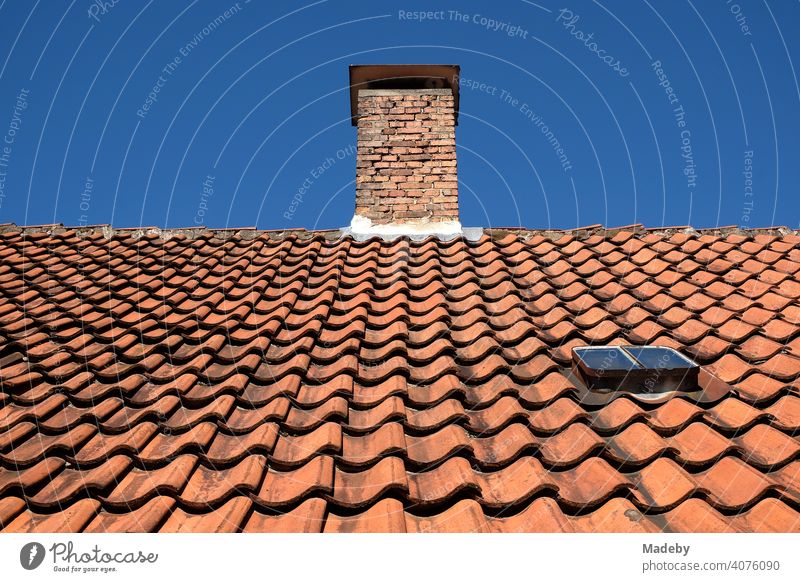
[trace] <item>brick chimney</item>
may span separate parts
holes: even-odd
[[[352,228],[379,232],[427,232],[460,230],[459,218],[455,129],[458,113],[458,65],[355,65],[350,67],[351,112],[353,125],[357,127],[356,207]]]

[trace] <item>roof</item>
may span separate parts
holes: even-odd
[[[572,232],[487,230],[478,241],[355,240],[332,233],[185,230],[181,231],[42,228],[0,227],[0,527],[8,531],[800,531],[799,494],[800,236],[790,231],[587,229]],[[603,403],[584,401],[566,373],[572,347],[602,342],[674,346],[732,388],[706,400],[682,394],[655,403],[628,394]]]

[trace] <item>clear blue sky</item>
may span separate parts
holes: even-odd
[[[354,206],[355,131],[348,118],[347,65],[361,63],[459,63],[462,71],[461,115],[457,134],[462,224],[468,225],[567,228],[589,224],[710,227],[720,225],[800,227],[800,101],[796,65],[800,64],[800,1],[640,1],[364,2],[332,0],[313,3],[269,1],[0,0],[0,222],[86,224],[284,228],[334,228],[349,224]]]

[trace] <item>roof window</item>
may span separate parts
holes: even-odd
[[[612,346],[592,346],[572,348],[573,369],[590,390],[602,392],[627,392],[639,394],[649,394],[676,391],[690,392],[698,389],[699,365],[671,348],[652,346]]]

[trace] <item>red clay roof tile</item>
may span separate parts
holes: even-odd
[[[182,455],[162,468],[151,470],[133,468],[115,486],[109,495],[104,497],[104,503],[112,508],[124,508],[132,504],[137,504],[141,502],[166,493],[174,495],[180,494],[198,462],[198,457],[191,455]]]
[[[62,507],[58,512],[41,514],[29,509],[25,509],[12,521],[3,524],[3,531],[7,533],[22,533],[41,532],[64,533],[79,533],[93,519],[100,509],[101,503],[95,499],[81,499],[68,506]]]
[[[218,509],[207,508],[201,513],[190,513],[180,507],[175,508],[166,521],[158,531],[172,533],[184,532],[189,533],[203,532],[222,533],[238,532],[245,517],[252,507],[251,499],[240,495],[230,500]]]
[[[112,457],[96,468],[85,470],[66,468],[57,475],[34,495],[29,498],[30,502],[38,507],[62,507],[71,503],[78,494],[108,489],[118,484],[124,474],[133,462],[123,454]]]
[[[209,508],[216,505],[233,494],[255,491],[260,484],[267,466],[267,458],[261,455],[250,455],[234,466],[227,469],[219,469],[209,468],[202,465],[198,466],[189,479],[180,495],[179,500],[188,507],[195,509]]]
[[[241,529],[245,532],[260,533],[318,533],[322,531],[323,526],[327,527],[326,512],[326,502],[319,498],[312,498],[303,502],[295,509],[273,515],[260,513],[254,510]]]
[[[124,513],[114,513],[100,510],[82,531],[88,533],[146,533],[158,531],[159,527],[176,508],[177,502],[174,498],[167,495],[157,495],[140,507]]]

